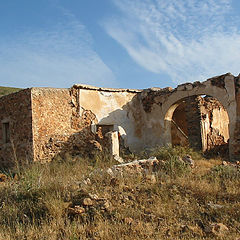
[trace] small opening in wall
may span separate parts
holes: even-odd
[[[98,124],[97,127],[97,132],[98,132],[100,128],[103,136],[106,134],[106,133],[114,130],[114,125],[109,125],[111,124],[106,125]]]
[[[3,122],[3,142],[5,143],[9,143],[10,141],[10,131],[9,122],[5,122],[4,124]]]

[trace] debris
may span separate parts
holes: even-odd
[[[82,207],[78,205],[77,205],[73,207],[69,207],[68,210],[68,214],[71,215],[80,215],[84,213],[85,213],[85,209]]]
[[[224,207],[225,206],[217,204],[209,203],[207,205],[214,209],[219,209]]]
[[[127,218],[124,218],[124,222],[129,225],[130,225],[134,222],[133,218],[129,217],[125,217]]]
[[[92,206],[93,204],[92,200],[90,199],[92,198],[85,198],[83,201],[83,205],[86,206]]]
[[[187,155],[183,157],[182,160],[187,164],[189,164],[192,168],[196,165],[195,164],[190,155]]]
[[[122,159],[120,156],[119,156],[115,154],[114,156],[113,154],[113,159],[119,163],[124,163],[123,157]]]
[[[210,224],[211,225],[205,227],[204,230],[206,233],[211,234],[217,235],[217,236],[225,234],[228,230],[229,230],[227,226],[226,226],[222,223],[214,223]]]
[[[6,182],[7,178],[7,176],[6,175],[1,173],[0,176],[0,182]]]

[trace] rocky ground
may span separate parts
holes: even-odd
[[[5,172],[0,175],[0,239],[154,239],[240,239],[240,172],[239,163],[231,163],[220,158],[208,159],[203,158],[201,154],[194,152],[190,149],[178,148],[160,148],[148,154],[144,153],[140,156],[129,156],[123,159],[119,158],[112,159],[107,156],[97,156],[93,159],[83,159],[79,157],[63,159],[43,165],[37,164],[9,172]]]

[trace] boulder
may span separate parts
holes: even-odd
[[[93,204],[93,202],[91,198],[84,198],[83,201],[83,205],[86,206],[92,206]]]
[[[208,226],[204,228],[204,231],[209,234],[212,234],[217,236],[219,235],[223,235],[229,230],[227,226],[226,226],[222,223],[213,223]]]
[[[189,165],[193,168],[195,165],[194,159],[193,161],[190,155],[185,155],[187,156],[182,157],[182,159],[184,162],[185,163]]]

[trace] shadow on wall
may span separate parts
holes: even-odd
[[[108,116],[102,119],[97,123],[94,132],[92,124],[93,120],[85,119],[88,124],[84,128],[68,137],[60,136],[51,136],[48,142],[43,146],[43,150],[48,158],[55,158],[59,157],[64,158],[68,154],[74,157],[77,156],[92,158],[96,153],[103,152],[111,153],[109,139],[104,136],[107,129],[118,131],[121,150],[126,150],[129,152],[133,152],[142,151],[148,144],[145,139],[145,132],[147,128],[148,121],[141,102],[141,95],[136,95],[132,100],[121,108],[111,112]],[[206,149],[206,155],[210,156],[214,155],[224,155],[228,154],[228,143],[221,141],[217,143],[216,139],[219,137],[218,133],[209,131],[211,123],[207,129],[205,125],[205,133],[201,127],[205,123],[201,118],[201,113],[196,111],[197,115],[194,112],[192,106],[198,108],[196,100],[197,95],[184,100],[184,104],[178,104],[181,108],[176,107],[172,113],[172,118],[168,120],[172,136],[172,145],[182,145],[186,146],[192,142],[202,147],[202,139],[203,135],[208,139],[210,136],[213,140],[210,147]],[[208,108],[209,119],[213,117],[213,115]],[[181,140],[183,136],[189,140],[184,142]],[[187,114],[183,117],[184,111]],[[102,131],[97,131],[102,128]],[[182,135],[179,139],[179,134]]]
[[[140,150],[142,149],[143,127],[144,126],[143,115],[141,111],[141,105],[137,95],[132,98],[132,100],[120,108],[122,109],[117,109],[109,113],[108,116],[98,121],[93,113],[89,110],[82,109],[82,114],[76,121],[76,116],[74,116],[75,121],[72,125],[76,131],[76,132],[69,136],[63,135],[51,135],[46,142],[41,142],[38,152],[40,153],[38,159],[42,161],[48,161],[54,158],[62,158],[69,154],[74,157],[77,156],[92,158],[94,154],[102,152],[107,153],[111,153],[112,147],[109,137],[105,136],[107,130],[110,126],[110,130],[117,131],[119,135],[120,150],[129,153],[137,148]],[[90,114],[85,114],[85,112],[90,112]],[[92,116],[89,118],[85,116]]]
[[[164,118],[160,119],[161,113],[158,115],[157,111],[161,111],[161,107],[156,104],[154,106],[154,96],[152,101],[142,102],[143,98],[141,93],[134,96],[131,101],[121,107],[121,108],[111,112],[105,117],[97,121],[96,116],[90,110],[82,109],[82,116],[77,116],[77,121],[81,122],[81,126],[74,128],[76,132],[70,136],[56,135],[48,136],[49,138],[47,142],[42,142],[39,152],[44,151],[43,157],[39,156],[39,160],[47,160],[58,157],[64,157],[64,155],[68,153],[73,156],[92,157],[97,152],[105,151],[109,152],[109,141],[97,131],[97,126],[93,132],[93,123],[104,128],[104,126],[113,126],[113,130],[119,132],[119,139],[123,148],[129,148],[131,152],[138,152],[149,146],[152,147],[157,146],[164,145],[165,140],[163,136],[165,130],[160,122],[164,122]],[[179,127],[181,121],[175,117],[174,119],[174,112],[179,105],[178,103],[174,108],[170,107],[172,114],[169,119],[165,119],[165,123],[168,122],[168,131],[173,132],[173,119],[175,123],[175,131],[181,129],[182,133],[188,136],[193,135],[194,142],[202,144],[201,140],[200,115],[195,118],[193,112],[189,109],[189,114],[185,117],[187,122],[193,122],[199,125],[199,129],[192,126]],[[83,116],[84,111],[88,111],[95,116],[95,119],[88,119]],[[219,152],[222,146],[213,146],[211,151]],[[153,110],[155,111],[146,111],[145,106],[151,103]],[[178,112],[181,117],[181,109]],[[157,95],[157,97],[162,97],[162,95]],[[189,98],[190,103],[193,99]],[[174,143],[172,139],[170,143]],[[197,96],[193,96],[194,99]]]
[[[228,148],[229,142],[229,119],[228,114],[226,110],[219,101],[215,98],[203,95],[204,96],[193,96],[182,99],[173,105],[168,112],[167,118],[165,123],[168,127],[168,131],[171,131],[171,142],[173,146],[179,145],[182,146],[189,146],[197,150],[202,150],[207,156],[219,155],[226,157],[229,152]]]

